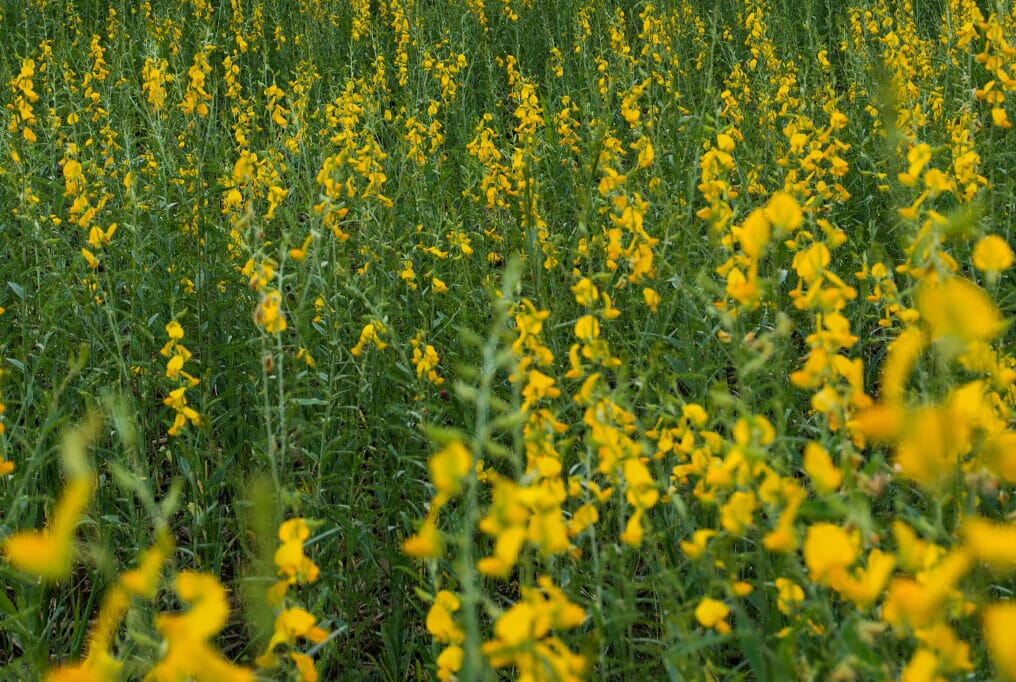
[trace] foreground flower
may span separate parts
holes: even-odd
[[[123,662],[113,658],[112,651],[117,630],[129,607],[132,595],[150,600],[155,598],[163,564],[173,546],[173,541],[164,528],[158,532],[156,544],[141,554],[138,567],[122,574],[119,581],[106,591],[98,615],[93,622],[89,631],[87,653],[81,662],[61,666],[50,671],[46,678],[47,682],[114,682],[122,679],[121,671]]]
[[[3,552],[9,562],[20,570],[48,581],[57,581],[69,575],[73,558],[73,537],[78,520],[90,501],[93,490],[91,476],[81,476],[68,481],[54,509],[49,527],[39,531],[23,531],[15,533],[3,542]]]
[[[985,607],[982,613],[984,636],[985,641],[997,669],[1007,678],[1016,680],[1016,649],[1013,645],[1012,635],[1016,630],[1016,604],[1008,603],[1000,603]]]
[[[229,663],[209,642],[225,626],[229,612],[227,593],[214,575],[184,570],[176,576],[175,589],[180,598],[193,605],[189,611],[179,614],[161,614],[155,617],[155,627],[164,637],[165,656],[145,677],[145,682],[181,682],[188,679],[197,682],[254,682],[255,678],[251,670]]]

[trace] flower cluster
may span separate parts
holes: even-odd
[[[190,374],[184,369],[184,365],[192,359],[192,353],[183,345],[184,331],[179,322],[172,320],[164,327],[169,339],[160,351],[160,355],[167,358],[165,376],[176,384],[163,401],[165,405],[173,409],[175,413],[173,423],[167,432],[171,436],[178,436],[188,422],[197,427],[201,422],[200,414],[188,405],[186,391],[199,385],[200,380]]]
[[[258,668],[269,669],[279,667],[278,646],[284,645],[288,660],[292,663],[301,682],[317,682],[318,676],[312,656],[297,650],[297,638],[316,644],[324,642],[328,636],[327,632],[317,625],[316,618],[300,606],[289,606],[289,587],[315,582],[321,572],[316,564],[304,554],[304,545],[310,537],[310,527],[304,518],[294,518],[284,522],[279,526],[278,536],[281,544],[274,553],[274,562],[280,579],[267,591],[268,603],[276,612],[273,634],[264,653],[256,658]]]

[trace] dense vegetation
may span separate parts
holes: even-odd
[[[1016,356],[1010,353],[1016,150],[1010,120],[1016,83],[1016,11],[1010,1],[750,0],[643,2],[564,0],[275,0],[100,2],[8,0],[2,4],[0,191],[0,678],[65,680],[634,679],[1016,679],[1016,527],[1012,492],[1016,477]]]

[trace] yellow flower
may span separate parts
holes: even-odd
[[[756,495],[752,492],[737,491],[733,494],[720,510],[721,524],[726,531],[735,535],[740,535],[753,524],[753,514],[758,505]]]
[[[520,679],[546,679],[577,680],[585,666],[584,659],[571,653],[559,639],[550,635],[550,629],[564,630],[578,627],[585,618],[585,610],[571,602],[546,576],[538,579],[539,589],[521,587],[522,600],[500,615],[493,626],[496,639],[483,643],[482,650],[494,668],[515,665]]]
[[[595,284],[590,279],[583,277],[577,283],[573,285],[571,289],[575,297],[576,302],[580,305],[588,308],[593,306],[599,297],[599,291]]]
[[[165,642],[165,656],[145,675],[144,682],[175,682],[186,679],[198,682],[254,682],[255,678],[251,670],[230,664],[209,642],[224,626],[228,617],[229,609],[226,591],[215,576],[191,571],[183,571],[178,574],[175,581],[176,592],[184,602],[193,604],[188,611],[180,614],[161,614],[155,617],[155,629],[163,635]]]
[[[518,556],[527,538],[527,531],[524,526],[518,525],[500,529],[496,534],[494,554],[480,559],[477,563],[477,570],[485,576],[507,579],[518,560]]]
[[[973,265],[982,272],[999,272],[1008,268],[1014,263],[1014,253],[1004,238],[993,234],[984,237],[978,241],[973,250]]]
[[[166,378],[174,378],[178,376],[183,368],[184,362],[184,357],[179,354],[175,355],[168,361],[166,369]]]
[[[465,633],[454,621],[452,614],[460,609],[461,603],[457,596],[448,590],[441,590],[436,596],[426,618],[426,627],[437,642],[449,644],[461,644],[465,638]]]
[[[576,337],[581,340],[587,342],[599,337],[600,333],[600,326],[596,317],[592,315],[584,315],[575,323],[574,332]]]
[[[933,651],[923,647],[917,649],[906,666],[901,672],[900,682],[937,682],[945,679],[938,674],[939,662]]]
[[[912,147],[908,154],[908,160],[909,166],[907,172],[898,174],[898,180],[906,186],[911,187],[915,185],[918,178],[927,164],[931,161],[932,153],[930,146],[925,143],[920,143]]]
[[[819,444],[815,442],[810,442],[806,445],[803,464],[805,469],[818,491],[822,493],[829,493],[838,489],[842,481],[843,474],[833,463],[827,451]]]
[[[702,556],[706,549],[709,540],[717,534],[717,531],[710,529],[700,529],[693,533],[691,542],[685,541],[681,541],[680,546],[681,550],[690,558],[694,560]]]
[[[643,289],[643,296],[646,304],[652,313],[657,313],[660,300],[660,296],[654,289],[647,287]]]
[[[803,223],[803,214],[797,201],[790,195],[784,192],[775,192],[767,204],[764,215],[775,228],[783,232],[790,232],[797,229]]]
[[[878,549],[873,549],[868,556],[866,569],[859,569],[854,577],[842,572],[837,571],[832,574],[830,582],[831,586],[843,596],[863,608],[870,606],[880,595],[896,564],[896,560],[893,555],[885,553]]]
[[[987,563],[998,573],[1008,573],[1016,570],[1016,524],[1000,524],[981,518],[972,517],[965,520],[961,528],[961,535],[965,547],[974,559]]]
[[[90,250],[86,248],[81,248],[81,254],[86,261],[89,268],[93,269],[97,269],[99,265],[99,260],[95,256]]]
[[[840,527],[829,523],[817,523],[808,528],[803,550],[804,559],[812,581],[820,583],[828,583],[833,576],[840,573],[853,564],[857,557],[857,549],[850,535]]]
[[[436,294],[444,293],[448,291],[447,285],[441,280],[436,277],[432,277],[431,282],[432,292]]]
[[[291,607],[278,614],[275,621],[273,635],[268,644],[266,652],[256,658],[256,664],[262,668],[272,667],[278,663],[274,653],[275,647],[280,644],[285,644],[289,649],[294,646],[298,637],[314,643],[320,643],[327,639],[329,633],[316,625],[316,617],[301,607]]]
[[[471,451],[460,441],[454,441],[440,450],[430,458],[428,466],[431,476],[431,481],[445,501],[461,492],[464,480],[470,471],[473,461]]]
[[[770,238],[770,223],[764,210],[756,209],[750,214],[741,227],[739,239],[743,253],[755,262],[761,258],[762,253]],[[779,215],[784,220],[793,220],[787,216]]]
[[[997,669],[1006,677],[1010,679],[1016,679],[1016,649],[1013,645],[1013,634],[1016,630],[1016,604],[1007,602],[994,604],[985,607],[982,612],[983,633],[985,642]]]
[[[289,584],[314,582],[319,574],[319,567],[303,553],[304,543],[310,538],[310,530],[304,518],[294,518],[281,523],[278,533],[279,539],[282,543],[274,554],[274,561],[279,575]]]
[[[904,408],[896,404],[892,404],[876,405],[858,412],[847,424],[852,434],[856,434],[876,443],[889,443],[896,440],[903,430],[906,418],[906,412]],[[902,379],[893,378],[896,382],[892,398],[896,400],[903,391]],[[892,357],[892,349],[889,356]]]
[[[405,262],[405,266],[399,274],[401,279],[412,289],[417,289],[417,285],[415,279],[416,276],[413,267],[413,261],[408,258]]]
[[[437,657],[436,662],[438,669],[437,675],[439,680],[451,680],[461,668],[464,660],[464,650],[459,645],[450,645],[443,650]]]
[[[986,292],[968,280],[960,277],[951,277],[934,283],[923,282],[917,294],[917,308],[929,327],[933,339],[951,337],[963,342],[993,339],[1004,330],[1005,324],[998,309]]]
[[[1012,127],[1012,123],[1008,119],[1006,110],[999,107],[994,107],[991,112],[992,121],[995,126],[1003,129]]]
[[[700,601],[695,610],[695,616],[697,621],[704,627],[716,629],[718,632],[723,633],[729,632],[730,628],[729,624],[725,620],[729,614],[729,609],[723,602],[707,597]]]
[[[93,489],[91,476],[79,476],[68,481],[54,509],[49,527],[40,531],[21,531],[13,534],[3,541],[3,551],[9,562],[17,569],[40,577],[48,581],[56,581],[68,576],[72,565],[74,532],[79,518],[91,500]]]
[[[440,557],[443,551],[443,542],[435,522],[427,518],[421,525],[417,533],[406,540],[403,544],[403,551],[409,556],[420,559],[434,559]]]
[[[137,568],[124,572],[120,578],[120,582],[128,593],[149,599],[154,599],[157,592],[162,567],[168,555],[173,550],[173,541],[169,534],[164,529],[159,531],[155,544],[144,552],[139,559]]]
[[[589,502],[579,507],[573,514],[567,525],[567,531],[569,536],[574,537],[580,534],[586,529],[595,524],[599,521],[599,513],[597,508]]]
[[[528,373],[528,379],[527,384],[522,393],[524,399],[522,409],[527,410],[537,401],[543,398],[557,398],[560,394],[560,390],[554,386],[555,380],[551,377],[535,369],[531,369]]]
[[[288,253],[289,253],[290,258],[298,262],[302,262],[306,258],[307,250],[310,246],[313,240],[313,234],[308,234],[302,243],[300,247],[291,248]]]
[[[777,607],[783,614],[790,615],[804,600],[804,592],[802,587],[791,580],[782,577],[775,580],[775,586],[778,591]]]
[[[970,648],[968,644],[957,637],[953,629],[945,623],[937,623],[926,628],[916,631],[915,635],[922,644],[935,652],[938,661],[940,672],[950,673],[969,672],[973,671],[973,665],[970,659]]]
[[[280,333],[286,330],[287,324],[283,311],[281,309],[281,294],[277,291],[271,290],[264,293],[261,300],[254,313],[254,322],[268,333]]]
[[[604,302],[603,316],[605,320],[611,320],[616,319],[621,315],[620,310],[612,306],[612,301],[610,296],[605,291],[602,295]]]
[[[319,678],[318,674],[314,666],[314,661],[312,657],[308,655],[298,652],[292,651],[288,654],[293,661],[297,669],[301,682],[317,682]]]
[[[642,526],[642,520],[644,513],[642,508],[636,508],[633,514],[631,515],[626,523],[625,529],[621,534],[619,538],[622,542],[633,547],[639,547],[642,543],[644,535],[644,530]]]
[[[385,327],[377,320],[365,325],[361,331],[359,339],[357,343],[350,351],[354,356],[360,356],[368,344],[374,345],[378,350],[382,350],[387,347],[387,343],[381,341],[379,335],[386,331]]]
[[[919,574],[919,580],[900,577],[894,578],[889,586],[888,592],[882,604],[882,620],[896,628],[906,625],[915,628],[925,627],[944,615],[944,607],[948,600],[958,595],[955,586],[972,565],[970,554],[963,549],[954,547],[936,563]]]

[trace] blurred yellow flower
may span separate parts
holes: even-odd
[[[438,667],[437,677],[441,680],[450,680],[454,678],[456,673],[461,669],[464,658],[464,650],[459,645],[449,645],[437,656],[436,663]]]
[[[917,308],[928,326],[933,339],[951,337],[963,342],[994,339],[1004,330],[1005,324],[998,309],[988,294],[969,280],[959,277],[950,277],[937,282],[923,282],[917,293]]]
[[[460,609],[461,603],[459,599],[453,592],[441,589],[435,597],[434,601],[426,617],[426,628],[438,643],[459,644],[465,640],[465,633],[454,621],[452,614]]]
[[[261,300],[254,313],[254,322],[268,333],[280,333],[286,330],[287,326],[286,318],[281,308],[282,297],[278,291],[270,290],[263,294]]]
[[[981,238],[975,246],[972,254],[974,267],[983,272],[1000,272],[1010,267],[1014,260],[1014,253],[1004,238],[993,234]]]
[[[155,628],[165,639],[165,655],[144,677],[145,682],[178,682],[183,679],[198,682],[254,682],[255,678],[251,670],[230,663],[209,641],[225,626],[229,612],[227,593],[214,575],[183,570],[177,576],[175,582],[176,592],[183,601],[192,605],[188,611],[180,614],[160,614],[155,617]]]
[[[985,642],[995,664],[997,670],[1005,677],[1016,681],[1016,649],[1013,645],[1013,633],[1016,633],[1016,604],[1007,602],[993,604],[985,607],[982,612],[983,634]]]
[[[803,464],[816,489],[821,493],[830,493],[839,488],[843,478],[843,474],[833,463],[828,452],[819,444],[815,442],[809,442],[805,448]]]
[[[301,607],[293,607],[284,610],[278,614],[275,620],[273,634],[266,648],[266,652],[258,656],[255,661],[257,666],[261,668],[269,668],[277,665],[277,659],[274,652],[276,646],[283,644],[290,648],[294,646],[298,638],[317,643],[325,641],[329,633],[316,625],[317,620],[315,616]]]
[[[851,536],[840,527],[829,523],[817,523],[808,528],[803,548],[803,555],[811,579],[818,583],[828,583],[831,578],[851,566],[857,558],[857,548]]]
[[[764,217],[778,230],[784,233],[796,230],[803,223],[803,215],[800,206],[794,197],[784,192],[775,192],[766,205]],[[763,242],[762,237],[768,238],[768,230],[759,229],[753,231],[757,234],[755,242],[761,246]]]
[[[473,462],[472,455],[467,447],[460,441],[454,441],[440,450],[431,457],[428,466],[431,476],[431,481],[443,499],[447,500],[461,492],[464,480],[470,471]]]
[[[434,559],[440,557],[443,551],[443,542],[435,521],[428,518],[421,525],[416,534],[408,538],[403,544],[403,551],[409,556],[420,559]]]
[[[696,619],[703,627],[712,628],[721,633],[729,632],[730,628],[729,624],[725,620],[729,614],[729,608],[721,601],[706,597],[700,601],[695,610],[695,615]]]
[[[770,237],[770,221],[766,216],[766,212],[761,209],[755,209],[749,215],[741,226],[739,239],[743,253],[754,261],[759,261]],[[782,220],[793,222],[793,217],[783,215],[785,207],[777,207],[776,212]],[[774,202],[770,201],[770,206]]]
[[[783,577],[776,579],[774,584],[778,591],[777,607],[783,614],[790,615],[804,600],[804,592],[802,587],[793,581]]]
[[[40,577],[48,581],[57,581],[69,575],[73,558],[73,538],[78,519],[90,502],[93,490],[91,476],[79,476],[68,481],[53,511],[49,527],[39,531],[18,531],[6,538],[3,543],[3,553],[11,564],[17,569]]]
[[[971,517],[963,521],[960,532],[965,547],[974,559],[989,564],[994,571],[1006,574],[1016,571],[1016,524],[996,523],[983,518]]]
[[[653,288],[645,287],[642,292],[645,302],[652,313],[658,312],[658,307],[661,299],[658,293]]]
[[[697,559],[705,552],[709,540],[717,534],[717,531],[710,529],[701,529],[694,531],[691,542],[685,541],[681,541],[680,546],[681,550],[691,559]]]
[[[571,289],[575,297],[576,302],[580,305],[588,308],[593,306],[599,297],[599,291],[595,284],[588,278],[583,277],[571,287]]]

